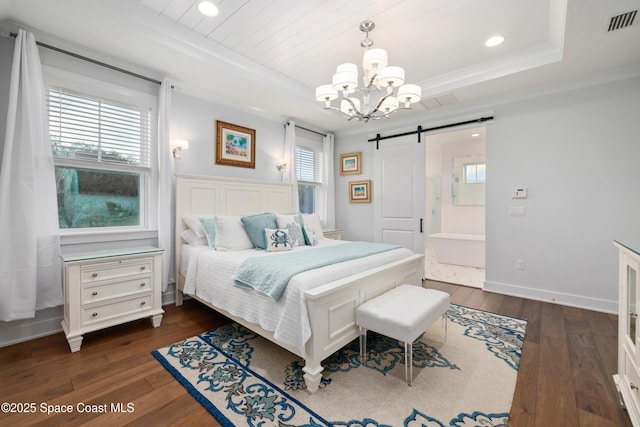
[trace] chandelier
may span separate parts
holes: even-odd
[[[383,49],[372,49],[373,40],[369,38],[369,32],[375,28],[374,22],[367,20],[360,24],[359,29],[367,35],[360,44],[365,50],[363,60],[363,86],[359,87],[358,80],[358,68],[356,64],[346,63],[338,65],[331,84],[322,85],[316,88],[316,100],[325,103],[324,109],[335,110],[345,115],[348,119],[366,122],[386,117],[396,111],[404,109],[411,109],[411,104],[419,101],[421,97],[421,87],[414,84],[404,84],[405,72],[403,68],[398,66],[388,66],[387,52]],[[338,106],[331,105],[333,100],[338,100]]]

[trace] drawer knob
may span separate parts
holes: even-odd
[[[99,294],[97,293],[99,292],[96,291],[92,292],[93,297],[94,296],[97,296]]]
[[[146,268],[146,266],[141,266],[140,268],[141,270],[145,270]]]
[[[92,314],[93,318],[94,317],[98,316],[98,314],[99,313],[95,312],[93,313]]]
[[[94,272],[92,275],[93,278],[94,276],[94,278],[98,276],[98,273]]]
[[[146,303],[146,301],[142,301],[141,304],[141,305],[145,305]]]
[[[146,284],[147,283],[143,282],[141,283],[140,284],[141,288],[142,287],[146,286]]]

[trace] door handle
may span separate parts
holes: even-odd
[[[423,218],[420,218],[420,233],[423,233]]]

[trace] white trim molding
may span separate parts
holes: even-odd
[[[483,289],[485,291],[539,301],[548,302],[578,308],[613,314],[618,314],[618,301],[597,299],[570,294],[541,289],[537,289],[515,285],[489,281],[485,281]]]

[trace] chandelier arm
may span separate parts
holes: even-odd
[[[373,86],[374,88],[374,83],[376,80],[378,76],[378,74],[377,73],[370,77],[368,84],[365,87],[366,90],[372,90]],[[378,90],[380,89],[375,89]]]
[[[356,114],[361,116],[362,114],[363,113],[359,110],[351,99],[347,97],[343,97],[342,100],[344,100],[348,102],[351,106]]]
[[[354,118],[357,120],[361,120],[362,116],[363,115],[359,112],[358,111],[356,116],[352,116],[344,112],[340,109],[336,107],[331,106],[329,107],[325,107],[322,109],[336,111],[344,115],[344,116],[348,117],[348,121],[352,120]]]
[[[392,93],[390,94],[386,94],[385,96],[381,97],[376,106],[372,111],[370,114],[373,115],[377,112],[380,111],[379,109],[382,104],[388,97],[392,95]],[[390,114],[388,113],[383,113],[382,115],[384,116],[388,116]]]

